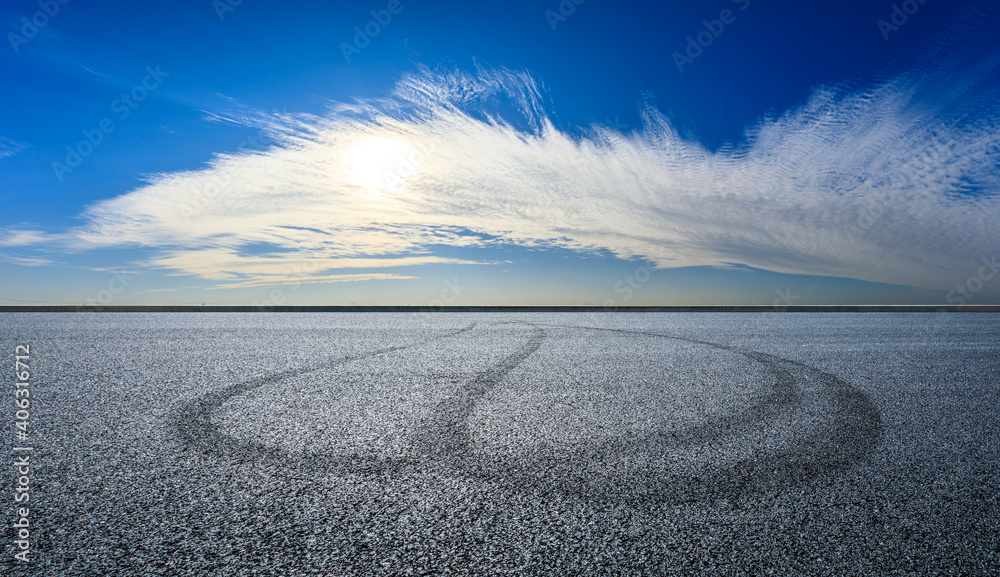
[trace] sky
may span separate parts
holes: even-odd
[[[0,304],[483,305],[633,305],[1000,304],[1000,62],[1000,2],[942,0],[626,2],[591,0],[432,2],[417,0],[282,3],[251,0],[108,2],[10,0],[0,10],[5,39],[0,54]]]

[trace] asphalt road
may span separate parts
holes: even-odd
[[[859,575],[1000,574],[999,466],[1000,314],[473,314],[174,314],[78,314],[5,314],[1,340],[13,366],[15,345],[31,345],[31,564],[14,561],[16,530],[8,529],[3,571],[19,575],[577,575],[760,574]],[[9,524],[14,524],[15,466],[3,470]]]

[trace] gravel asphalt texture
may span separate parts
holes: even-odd
[[[14,561],[14,452],[3,467],[5,544],[0,574],[7,575],[908,575],[1000,575],[1000,313],[833,313],[600,313],[127,313],[3,314],[0,338],[12,372],[15,345],[31,345],[31,564]],[[13,384],[5,388],[5,431],[13,430]]]

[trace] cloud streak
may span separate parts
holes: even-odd
[[[0,136],[0,158],[16,155],[26,147],[22,144],[10,138]]]
[[[87,208],[85,225],[68,233],[76,248],[145,247],[157,252],[145,265],[235,286],[255,286],[280,280],[292,261],[309,263],[308,277],[319,283],[338,279],[330,271],[464,262],[440,256],[445,248],[500,245],[552,246],[645,259],[660,267],[745,265],[779,272],[835,276],[947,291],[1000,247],[1000,100],[996,84],[997,54],[970,50],[959,63],[967,73],[955,74],[956,62],[929,58],[913,70],[867,87],[834,86],[818,89],[802,106],[757,123],[741,142],[714,152],[680,135],[669,119],[652,107],[642,108],[642,128],[626,133],[598,124],[573,133],[556,128],[544,106],[544,91],[529,73],[497,69],[439,73],[425,69],[402,79],[389,98],[332,104],[324,115],[260,114],[240,117],[238,121],[262,129],[276,144],[266,149],[218,155],[205,169],[152,176],[145,186]],[[358,281],[376,273],[356,273]]]

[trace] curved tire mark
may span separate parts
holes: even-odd
[[[477,375],[466,386],[439,404],[434,415],[416,437],[422,457],[398,458],[373,455],[344,456],[325,453],[298,453],[226,435],[211,420],[212,415],[224,402],[268,384],[352,361],[390,353],[469,331],[475,324],[455,332],[412,344],[384,348],[302,369],[291,370],[233,385],[186,404],[177,413],[174,425],[187,445],[209,455],[230,457],[238,460],[261,459],[278,461],[282,464],[320,472],[398,473],[404,470],[425,471],[436,463],[449,470],[517,490],[560,494],[599,500],[639,502],[682,502],[732,498],[749,493],[781,490],[787,486],[840,472],[866,457],[879,443],[882,433],[881,414],[868,397],[834,375],[804,364],[772,355],[704,341],[643,331],[549,324],[543,326],[611,332],[677,340],[737,353],[764,365],[777,379],[763,401],[739,413],[724,415],[671,436],[657,432],[640,439],[621,438],[581,451],[560,455],[540,455],[512,462],[476,457],[468,419],[479,402],[540,347],[546,332],[536,324],[523,322],[533,328],[527,344]],[[584,465],[639,450],[692,447],[749,431],[755,424],[792,410],[803,397],[793,372],[807,371],[818,380],[820,393],[833,409],[826,425],[817,433],[799,440],[788,448],[743,459],[725,467],[707,468],[689,474],[640,470],[612,476],[588,474]]]
[[[318,454],[295,454],[276,447],[237,438],[222,432],[212,420],[212,415],[227,401],[253,391],[265,385],[273,385],[287,379],[348,363],[411,348],[442,339],[456,336],[474,329],[476,322],[461,329],[406,345],[391,346],[360,354],[338,358],[307,368],[288,370],[232,385],[204,395],[181,406],[173,415],[172,424],[187,448],[196,450],[203,454],[218,457],[230,457],[241,461],[263,459],[314,467],[320,460],[329,464],[334,460],[341,461],[349,468],[372,472],[379,469],[396,468],[406,465],[409,461],[359,457],[336,457]]]
[[[837,474],[866,457],[880,442],[882,434],[881,413],[866,395],[832,374],[798,362],[767,354],[709,342],[643,331],[548,324],[554,327],[636,334],[683,341],[738,353],[761,363],[778,378],[763,402],[739,413],[722,416],[672,437],[662,434],[653,434],[641,439],[620,438],[593,448],[561,455],[537,455],[520,463],[480,463],[468,473],[495,482],[498,476],[504,477],[507,484],[541,493],[554,493],[600,500],[640,502],[685,502],[736,498],[745,494],[780,490],[792,485]],[[601,461],[616,454],[633,454],[643,449],[681,447],[703,444],[751,429],[753,424],[791,409],[802,395],[789,368],[810,373],[817,378],[820,394],[833,409],[825,426],[817,433],[798,440],[789,448],[738,460],[730,466],[703,469],[689,474],[655,471],[639,471],[611,476],[588,474],[583,465]]]
[[[439,460],[451,461],[454,466],[471,448],[472,437],[468,427],[468,419],[481,399],[491,390],[498,386],[509,373],[522,363],[539,348],[545,336],[545,331],[534,325],[528,342],[518,350],[480,373],[470,381],[468,385],[449,398],[439,403],[436,413],[418,436],[420,446],[425,454]]]

